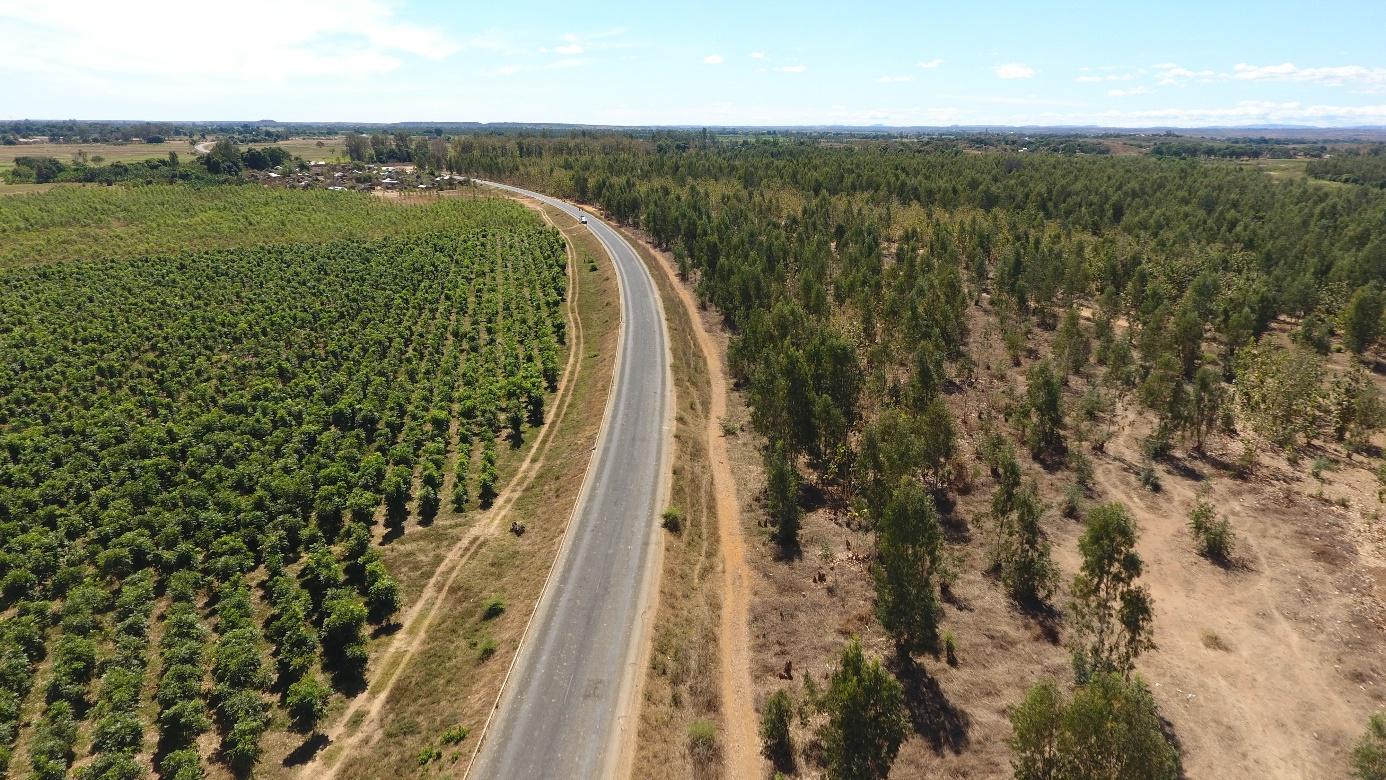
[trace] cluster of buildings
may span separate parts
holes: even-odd
[[[247,171],[248,178],[266,185],[300,189],[323,188],[334,191],[421,191],[453,189],[467,181],[467,177],[456,174],[424,171],[411,164],[330,163],[314,159],[296,169],[286,165],[267,171]]]

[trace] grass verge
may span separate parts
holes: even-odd
[[[649,663],[644,682],[632,777],[720,777],[722,768],[717,745],[722,726],[718,658],[718,624],[721,607],[718,574],[719,553],[714,489],[705,437],[710,404],[710,385],[694,325],[667,276],[656,264],[661,262],[639,239],[627,237],[650,269],[664,304],[677,402],[670,504],[679,514],[678,531],[665,528],[665,551]]]

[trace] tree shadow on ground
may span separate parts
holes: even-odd
[[[904,689],[906,703],[914,731],[930,744],[935,753],[942,754],[946,751],[959,755],[970,743],[970,717],[966,712],[952,704],[936,679],[911,657],[896,656],[888,662]]]
[[[387,623],[379,625],[372,630],[370,635],[372,639],[377,639],[395,634],[404,626],[398,620],[393,620]]]
[[[1176,475],[1187,480],[1200,483],[1205,480],[1205,474],[1192,465],[1192,461],[1195,456],[1191,454],[1188,458],[1179,458],[1172,456],[1166,456],[1162,461],[1167,468]]]
[[[406,520],[408,515],[407,504],[402,504],[387,503],[384,524],[385,530],[380,543],[382,546],[390,543],[401,537],[404,533]]]
[[[1047,642],[1052,645],[1058,646],[1061,640],[1060,627],[1062,615],[1051,603],[1032,598],[1017,602],[1017,609],[1036,627]]]
[[[291,767],[306,764],[320,751],[331,743],[326,734],[315,733],[284,757],[282,761],[282,766]]]

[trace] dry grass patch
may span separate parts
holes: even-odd
[[[649,667],[645,676],[633,768],[633,777],[721,777],[722,730],[718,652],[718,622],[720,614],[719,555],[714,489],[706,444],[710,387],[694,325],[668,278],[655,264],[664,262],[638,240],[629,241],[650,269],[663,301],[671,353],[676,399],[671,505],[681,513],[679,532],[666,530],[663,565]]]
[[[107,143],[80,144],[76,143],[46,143],[0,146],[0,171],[12,167],[15,159],[19,157],[53,157],[64,163],[71,163],[77,160],[79,152],[84,152],[90,164],[107,164],[118,161],[126,162],[160,158],[166,158],[170,151],[178,153],[182,157],[194,157],[193,145],[186,139],[180,138],[156,144],[134,143],[115,144]],[[97,156],[103,160],[99,163],[94,160]]]

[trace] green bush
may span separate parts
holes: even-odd
[[[1220,563],[1229,561],[1235,546],[1235,534],[1229,521],[1224,517],[1219,517],[1211,503],[1201,498],[1196,501],[1189,519],[1189,526],[1199,553]]]
[[[454,745],[458,744],[467,738],[470,732],[469,728],[464,725],[458,724],[447,729],[440,737],[441,742],[448,745]]]
[[[662,513],[661,526],[666,530],[677,535],[681,533],[683,526],[683,521],[684,517],[682,511],[675,507],[669,507]]]
[[[876,659],[866,660],[858,641],[854,638],[847,645],[822,697],[822,707],[829,717],[817,732],[828,763],[828,775],[836,780],[870,780],[887,776],[908,728],[908,714],[901,685]]]
[[[1367,730],[1354,747],[1352,758],[1353,773],[1358,780],[1386,780],[1386,712],[1374,714],[1369,720]]]
[[[286,692],[285,708],[289,715],[295,730],[307,733],[314,732],[326,711],[332,690],[316,676],[311,674],[303,677],[291,685]]]
[[[495,639],[489,635],[485,635],[473,641],[479,660],[484,662],[493,656],[497,649],[497,644]]]
[[[483,620],[491,620],[499,616],[505,612],[506,608],[506,602],[498,595],[494,595],[487,600],[483,606],[482,612],[481,616]]]

